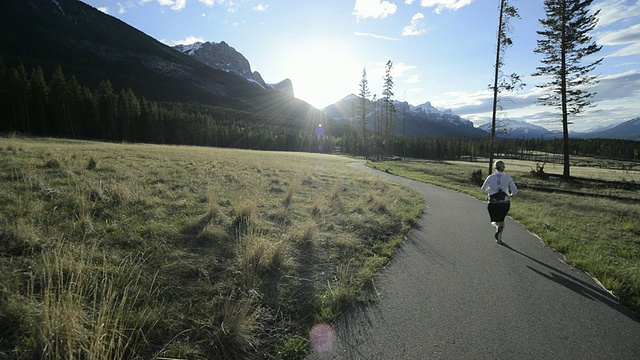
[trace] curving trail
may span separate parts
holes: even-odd
[[[312,354],[308,359],[607,359],[640,359],[640,322],[612,296],[585,273],[571,268],[560,260],[561,256],[543,245],[541,241],[512,219],[508,217],[503,238],[505,245],[496,245],[484,202],[456,192],[373,170],[359,162],[351,167],[409,186],[422,194],[427,208],[390,264],[375,281],[380,301],[349,313],[333,326],[336,340],[330,352]],[[511,206],[518,206],[517,196]]]

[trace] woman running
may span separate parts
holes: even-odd
[[[482,190],[489,193],[488,206],[488,210],[492,224],[495,228],[495,239],[498,244],[502,244],[502,234],[505,225],[504,220],[510,208],[510,196],[516,195],[518,190],[515,184],[510,176],[504,173],[505,165],[503,161],[497,161],[494,166],[497,171],[487,177],[482,186]]]

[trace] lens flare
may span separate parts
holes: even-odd
[[[310,333],[310,337],[312,346],[315,352],[321,353],[330,351],[333,345],[335,339],[334,332],[331,326],[324,323],[320,323],[313,327]]]

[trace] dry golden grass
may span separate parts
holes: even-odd
[[[0,283],[3,289],[0,305],[3,325],[0,358],[130,358],[257,358],[305,353],[303,339],[314,322],[331,320],[364,296],[367,284],[393,252],[423,208],[419,196],[405,188],[366,177],[345,165],[352,159],[318,154],[262,152],[190,147],[98,143],[78,141],[12,138],[0,140],[0,259]],[[348,270],[338,265],[350,262]]]

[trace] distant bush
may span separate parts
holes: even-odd
[[[483,184],[484,180],[482,172],[483,171],[479,169],[472,172],[469,177],[469,181],[473,184],[479,185],[479,186]]]

